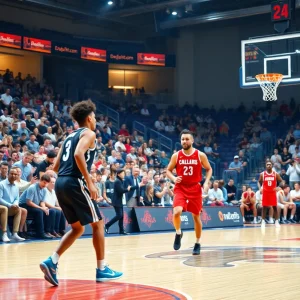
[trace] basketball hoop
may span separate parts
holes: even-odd
[[[269,73],[267,74],[260,74],[255,76],[259,83],[262,89],[263,93],[263,100],[266,101],[275,101],[277,100],[277,96],[276,92],[279,85],[283,77],[283,75],[282,74],[274,73]]]

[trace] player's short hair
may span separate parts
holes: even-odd
[[[180,138],[181,138],[183,134],[190,134],[193,138],[194,136],[193,132],[191,132],[191,131],[187,129],[183,129],[180,133]]]
[[[82,125],[85,121],[86,119],[91,113],[96,111],[96,107],[94,103],[90,100],[86,100],[88,101],[82,101],[75,104],[72,109],[70,113],[73,119],[80,125]]]

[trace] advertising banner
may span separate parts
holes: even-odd
[[[106,55],[106,50],[91,48],[85,47],[81,47],[81,58],[86,60],[90,60],[102,62],[106,62],[106,58],[107,54]]]
[[[23,49],[32,51],[46,53],[51,54],[51,41],[47,40],[43,40],[29,37],[24,37],[23,40]]]
[[[128,53],[112,52],[108,52],[107,55],[107,61],[108,63],[121,64],[129,64],[134,65],[137,63],[136,54],[137,53]]]
[[[22,39],[21,36],[11,34],[3,33],[0,32],[0,46],[8,47],[12,48],[21,49],[21,43]]]
[[[136,207],[135,209],[137,221],[139,226],[140,231],[152,231],[173,230],[173,224],[172,219],[173,215],[172,208],[144,207]],[[201,216],[201,220],[204,228],[226,227],[243,226],[243,222],[239,207],[204,207]],[[192,214],[184,212],[181,216],[181,229],[190,229],[194,228]]]
[[[165,66],[166,61],[166,57],[165,54],[160,54],[142,53],[138,53],[137,56],[137,64],[141,65],[158,66]]]
[[[52,54],[73,58],[80,58],[80,48],[76,46],[60,43],[53,42],[52,45]]]

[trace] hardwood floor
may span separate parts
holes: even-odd
[[[278,230],[272,225],[268,225],[263,233],[259,227],[232,229],[207,230],[203,232],[201,256],[191,256],[192,247],[194,243],[194,235],[192,231],[184,232],[181,251],[172,251],[174,233],[145,234],[125,236],[116,236],[112,235],[106,238],[106,260],[113,269],[124,271],[124,276],[119,280],[114,282],[95,284],[95,261],[91,238],[83,238],[77,241],[69,251],[60,259],[58,276],[60,280],[60,287],[52,288],[43,279],[43,275],[39,268],[39,262],[51,255],[55,247],[59,241],[0,244],[0,287],[0,300],[21,299],[159,299],[192,299],[229,300],[250,299],[254,300],[267,299],[300,299],[299,277],[300,263],[300,225],[284,225]]]

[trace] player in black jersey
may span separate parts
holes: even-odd
[[[58,285],[57,274],[56,276],[59,257],[83,234],[85,225],[90,224],[93,230],[93,244],[95,249],[97,260],[96,281],[105,281],[120,278],[124,273],[114,271],[107,267],[104,260],[104,226],[98,206],[94,200],[98,198],[97,190],[89,173],[95,157],[96,149],[95,145],[96,139],[95,133],[96,123],[95,114],[96,108],[93,102],[89,100],[80,102],[75,104],[71,111],[72,118],[79,124],[79,128],[67,137],[60,150],[56,161],[54,165],[53,170],[58,173],[58,178],[56,182],[55,189],[59,203],[68,222],[71,226],[71,230],[64,235],[56,251],[47,259],[40,263],[40,267],[44,274],[47,281],[56,286]]]

